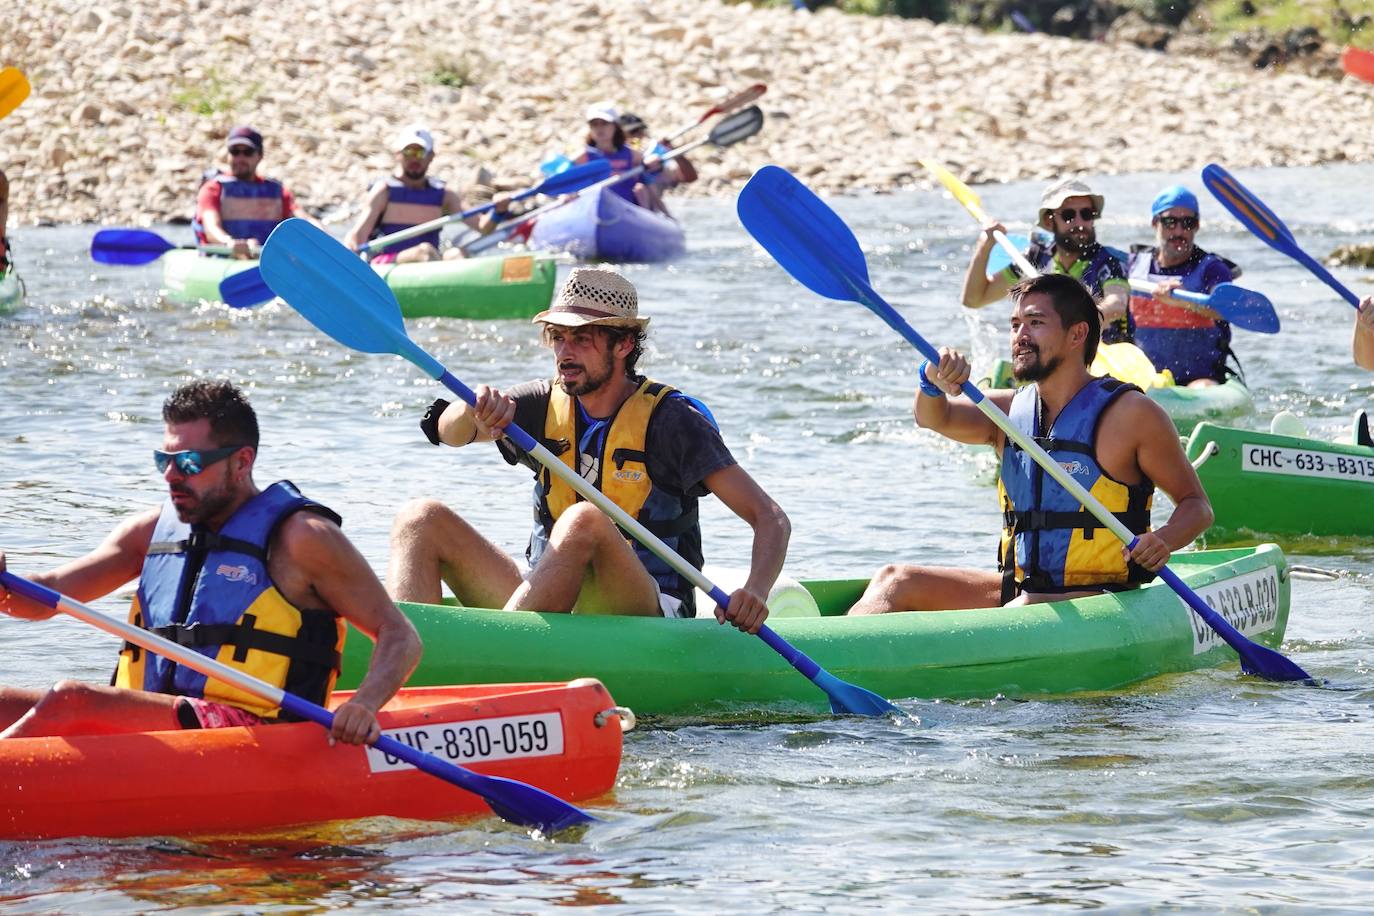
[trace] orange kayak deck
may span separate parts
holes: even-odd
[[[431,820],[492,814],[482,799],[370,748],[328,744],[325,731],[311,722],[250,727],[0,740],[0,839],[36,839],[81,836],[225,836],[298,825],[376,816]],[[622,729],[610,695],[599,681],[588,678],[565,684],[504,684],[405,689],[378,716],[384,730],[401,741],[478,772],[527,782],[569,801],[595,798],[612,790],[622,754]],[[334,706],[350,694],[338,693]]]

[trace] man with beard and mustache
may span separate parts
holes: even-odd
[[[421,656],[418,633],[387,596],[379,580],[339,528],[339,517],[282,480],[259,491],[251,476],[258,449],[258,419],[241,391],[226,381],[197,381],[177,389],[163,405],[164,441],[153,457],[170,493],[163,504],[123,521],[94,552],[31,579],[81,601],[89,601],[139,578],[129,621],[320,705],[326,705],[337,677],[347,620],[375,641],[370,667],[356,694],[337,708],[330,739],[355,744],[374,741],[380,733],[376,715],[411,674]],[[287,717],[278,707],[127,643],[122,650],[111,687],[66,680],[47,691],[0,687],[0,738],[257,725]],[[16,617],[46,620],[57,611],[0,589],[0,611]]]
[[[1043,192],[1037,225],[1053,235],[1053,244],[1032,243],[1025,256],[1040,273],[1065,274],[1083,282],[1098,303],[1104,319],[1102,343],[1130,342],[1133,332],[1128,309],[1130,290],[1124,266],[1117,255],[1097,242],[1094,224],[1103,211],[1104,198],[1079,179],[1068,178],[1055,183]],[[988,258],[995,245],[994,231],[1006,232],[1001,223],[989,223],[984,229],[966,272],[962,294],[962,303],[969,308],[979,308],[1003,298],[1022,274],[1013,263],[989,280],[986,274]]]
[[[1152,202],[1152,222],[1156,235],[1156,246],[1133,251],[1128,266],[1129,277],[1156,283],[1153,293],[1132,293],[1130,308],[1136,343],[1158,370],[1170,370],[1177,385],[1208,386],[1224,382],[1229,372],[1225,359],[1232,354],[1230,325],[1211,310],[1170,295],[1175,288],[1209,294],[1216,286],[1235,279],[1229,262],[1196,246],[1194,239],[1199,226],[1199,206],[1196,196],[1184,186],[1176,185],[1163,189]]]
[[[373,184],[362,215],[344,238],[345,245],[356,252],[367,240],[400,231],[448,215],[463,212],[463,203],[457,191],[446,187],[444,182],[426,175],[434,157],[434,142],[431,132],[419,125],[402,129],[393,142],[396,165],[395,174]],[[428,233],[398,242],[370,258],[373,263],[404,263],[438,260],[441,229],[436,228]],[[479,217],[470,217],[463,222],[485,235],[494,229],[501,213],[505,213],[509,205],[509,194],[498,194],[493,197],[495,208]],[[443,254],[446,260],[463,257],[462,248],[452,248]]]
[[[320,226],[299,204],[281,181],[257,175],[257,170],[262,160],[264,147],[262,135],[250,126],[237,126],[230,131],[225,143],[231,171],[214,174],[202,184],[197,197],[197,211],[193,224],[200,246],[228,246],[232,257],[240,259],[256,258],[262,245],[276,225],[288,218],[298,217]]]
[[[427,499],[407,503],[394,523],[388,586],[395,600],[438,602],[445,582],[463,605],[521,610],[675,617],[695,616],[693,585],[643,546],[628,539],[605,514],[507,440],[501,431],[513,421],[699,570],[703,559],[697,500],[712,493],[754,529],[749,578],[715,617],[755,634],[767,616],[766,596],[781,570],[791,529],[784,512],[733,459],[705,405],[636,372],[649,319],[639,317],[636,290],[624,276],[605,267],[574,268],[549,309],[534,318],[554,356],[558,378],[524,383],[506,393],[479,385],[475,408],[438,399],[420,424],[432,443],[459,446],[495,440],[507,462],[523,464],[535,472],[534,525],[526,555],[531,571],[523,577],[517,563],[443,503]]]
[[[1169,415],[1133,385],[1088,373],[1099,343],[1100,314],[1089,292],[1072,277],[1048,274],[1020,281],[1012,287],[1011,352],[1015,377],[1026,384],[1018,390],[989,392],[988,397],[1140,538],[1134,550],[1128,550],[967,398],[954,397],[971,374],[968,360],[959,352],[943,347],[938,365],[922,363],[914,412],[917,424],[964,444],[993,446],[1001,456],[999,492],[1003,513],[1003,531],[999,552],[999,571],[892,564],[878,571],[850,615],[912,610],[959,610],[1050,601],[1130,588],[1153,577],[1174,551],[1187,546],[1212,523],[1211,505],[1181,446]],[[1150,509],[1156,485],[1171,497],[1176,507],[1166,525],[1151,531]]]

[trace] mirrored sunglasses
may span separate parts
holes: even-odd
[[[1065,208],[1057,212],[1061,220],[1065,222],[1072,222],[1076,218],[1085,222],[1095,221],[1099,216],[1098,212],[1092,207],[1075,210],[1071,208]]]
[[[1180,227],[1187,230],[1196,230],[1199,224],[1199,219],[1195,216],[1184,216],[1182,217],[1170,216],[1159,217],[1159,222],[1164,228],[1169,229]]]
[[[165,473],[168,467],[174,463],[180,473],[186,476],[195,476],[211,465],[223,460],[245,446],[236,445],[206,450],[186,450],[174,452],[168,452],[158,449],[153,451],[155,465],[159,473]]]

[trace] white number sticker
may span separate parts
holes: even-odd
[[[1195,590],[1207,605],[1243,634],[1251,636],[1270,631],[1277,620],[1280,596],[1277,570],[1271,567],[1248,573],[1200,587]],[[1224,643],[1219,635],[1195,612],[1179,599],[1191,618],[1194,641],[1194,654],[1200,654]]]
[[[1365,457],[1318,450],[1283,448],[1245,442],[1242,448],[1241,469],[1246,472],[1340,479],[1374,485],[1374,457]]]
[[[564,739],[561,715],[555,712],[517,716],[467,720],[444,723],[432,723],[406,728],[382,730],[384,734],[413,748],[458,765],[476,762],[559,755],[563,753]],[[373,773],[410,769],[412,765],[369,746],[367,752],[370,768]]]

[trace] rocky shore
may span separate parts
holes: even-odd
[[[36,222],[145,223],[188,218],[201,172],[221,161],[223,137],[233,123],[251,123],[267,138],[263,172],[283,179],[311,210],[340,221],[353,217],[369,181],[391,167],[387,141],[402,123],[426,122],[437,136],[436,173],[480,198],[492,188],[524,188],[546,152],[579,146],[585,104],[608,97],[665,134],[692,121],[727,93],[763,80],[768,121],[761,135],[728,150],[694,154],[702,178],[691,193],[728,195],[765,162],[785,165],[820,190],[889,189],[927,183],[916,159],[934,155],[972,182],[1193,167],[1213,160],[1237,167],[1374,159],[1374,85],[1255,71],[1241,62],[1039,35],[995,34],[919,20],[814,13],[701,0],[417,0],[392,6],[346,0],[114,0],[102,5],[26,0],[7,36],[4,62],[27,72],[34,94],[0,124],[0,165],[11,180],[11,229]]]

